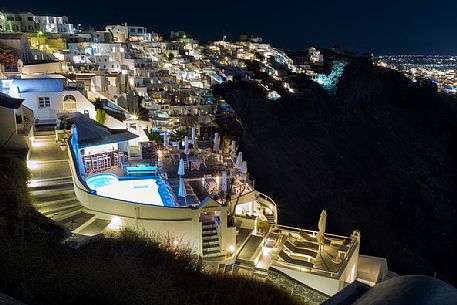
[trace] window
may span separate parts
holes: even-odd
[[[38,108],[49,108],[50,106],[50,97],[38,97]]]
[[[22,21],[22,17],[16,17],[16,21]]]
[[[28,21],[33,21],[33,17],[29,17],[31,16],[27,17]]]
[[[63,105],[63,110],[67,112],[73,112],[77,111],[76,102],[76,100],[74,96],[72,95],[66,95],[64,96]]]
[[[14,21],[14,16],[7,16],[7,21]]]

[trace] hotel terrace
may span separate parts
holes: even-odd
[[[84,209],[106,224],[105,232],[127,227],[140,231],[171,236],[177,244],[190,247],[207,262],[222,272],[246,274],[266,279],[269,272],[276,272],[295,279],[327,295],[333,295],[357,278],[357,265],[359,256],[360,236],[358,230],[348,237],[325,233],[326,213],[322,214],[319,223],[319,231],[310,231],[279,225],[276,204],[271,198],[255,190],[254,184],[247,171],[247,162],[242,160],[242,153],[236,150],[237,146],[234,141],[221,149],[221,140],[216,133],[212,141],[198,141],[194,130],[191,136],[187,136],[181,141],[170,141],[169,135],[165,133],[163,145],[142,145],[140,154],[129,154],[131,144],[138,136],[125,130],[110,129],[79,113],[66,116],[61,126],[69,129],[68,148],[75,193]]]

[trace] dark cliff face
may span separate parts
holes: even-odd
[[[273,197],[279,205],[279,221],[284,224],[316,229],[320,211],[327,208],[327,232],[349,234],[354,228],[362,232],[362,253],[386,257],[391,270],[404,274],[419,273],[431,275],[436,271],[438,277],[456,284],[457,280],[455,253],[457,249],[457,190],[456,175],[457,111],[453,104],[457,100],[436,93],[434,87],[415,84],[396,71],[372,67],[368,62],[356,61],[347,66],[341,79],[335,96],[330,96],[317,85],[303,79],[301,86],[304,95],[299,98],[285,95],[276,102],[267,101],[261,91],[251,84],[240,82],[215,87],[214,92],[222,95],[238,113],[242,127],[237,135],[248,164],[248,168],[259,190]]]

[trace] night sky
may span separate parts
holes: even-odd
[[[370,51],[379,54],[430,54],[457,55],[457,1],[392,0],[382,1],[338,0],[319,1],[297,0],[262,1],[252,0],[210,1],[206,0],[180,1],[155,0],[145,1],[118,1],[123,4],[115,4],[117,1],[57,1],[53,0],[39,1],[2,1],[0,3],[0,9],[8,11],[30,11],[36,14],[51,15],[67,15],[72,23],[88,24],[97,29],[102,29],[105,24],[119,23],[125,21],[133,25],[143,25],[162,34],[168,35],[170,30],[184,30],[196,38],[203,40],[211,40],[220,39],[224,30],[229,39],[236,40],[242,32],[262,37],[273,46],[299,50],[312,45],[324,47],[330,47],[337,44],[346,49],[361,51]]]

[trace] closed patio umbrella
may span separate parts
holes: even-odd
[[[169,147],[169,138],[167,133],[164,133],[164,147],[167,148]]]
[[[233,140],[231,144],[231,157],[234,158],[235,158],[236,154],[236,141]]]
[[[219,151],[219,135],[220,134],[216,133],[214,135],[214,142],[213,151],[216,153],[220,152]]]
[[[186,201],[186,195],[187,197],[186,189],[185,185],[184,180],[181,176],[179,182],[179,187],[178,196],[181,197],[185,198],[185,203]]]
[[[227,173],[226,171],[222,171],[221,176],[221,190],[222,192],[226,192],[227,190]]]
[[[318,227],[319,231],[316,236],[319,246],[323,246],[325,242],[325,237],[326,223],[327,213],[326,215],[326,210],[323,210],[320,215],[320,218],[318,223]]]
[[[182,159],[180,159],[179,164],[178,171],[178,175],[181,176],[185,175],[184,160]]]
[[[245,175],[247,174],[247,162],[245,161],[242,162],[241,173]]]
[[[194,145],[196,145],[196,131],[195,127],[192,127],[192,136],[191,143]]]
[[[239,152],[239,153],[236,160],[235,167],[235,168],[240,169],[241,169],[242,165],[242,152]]]
[[[184,148],[184,152],[188,158],[189,152],[189,141],[188,136],[185,136],[184,140],[185,144],[184,142],[185,147]]]

